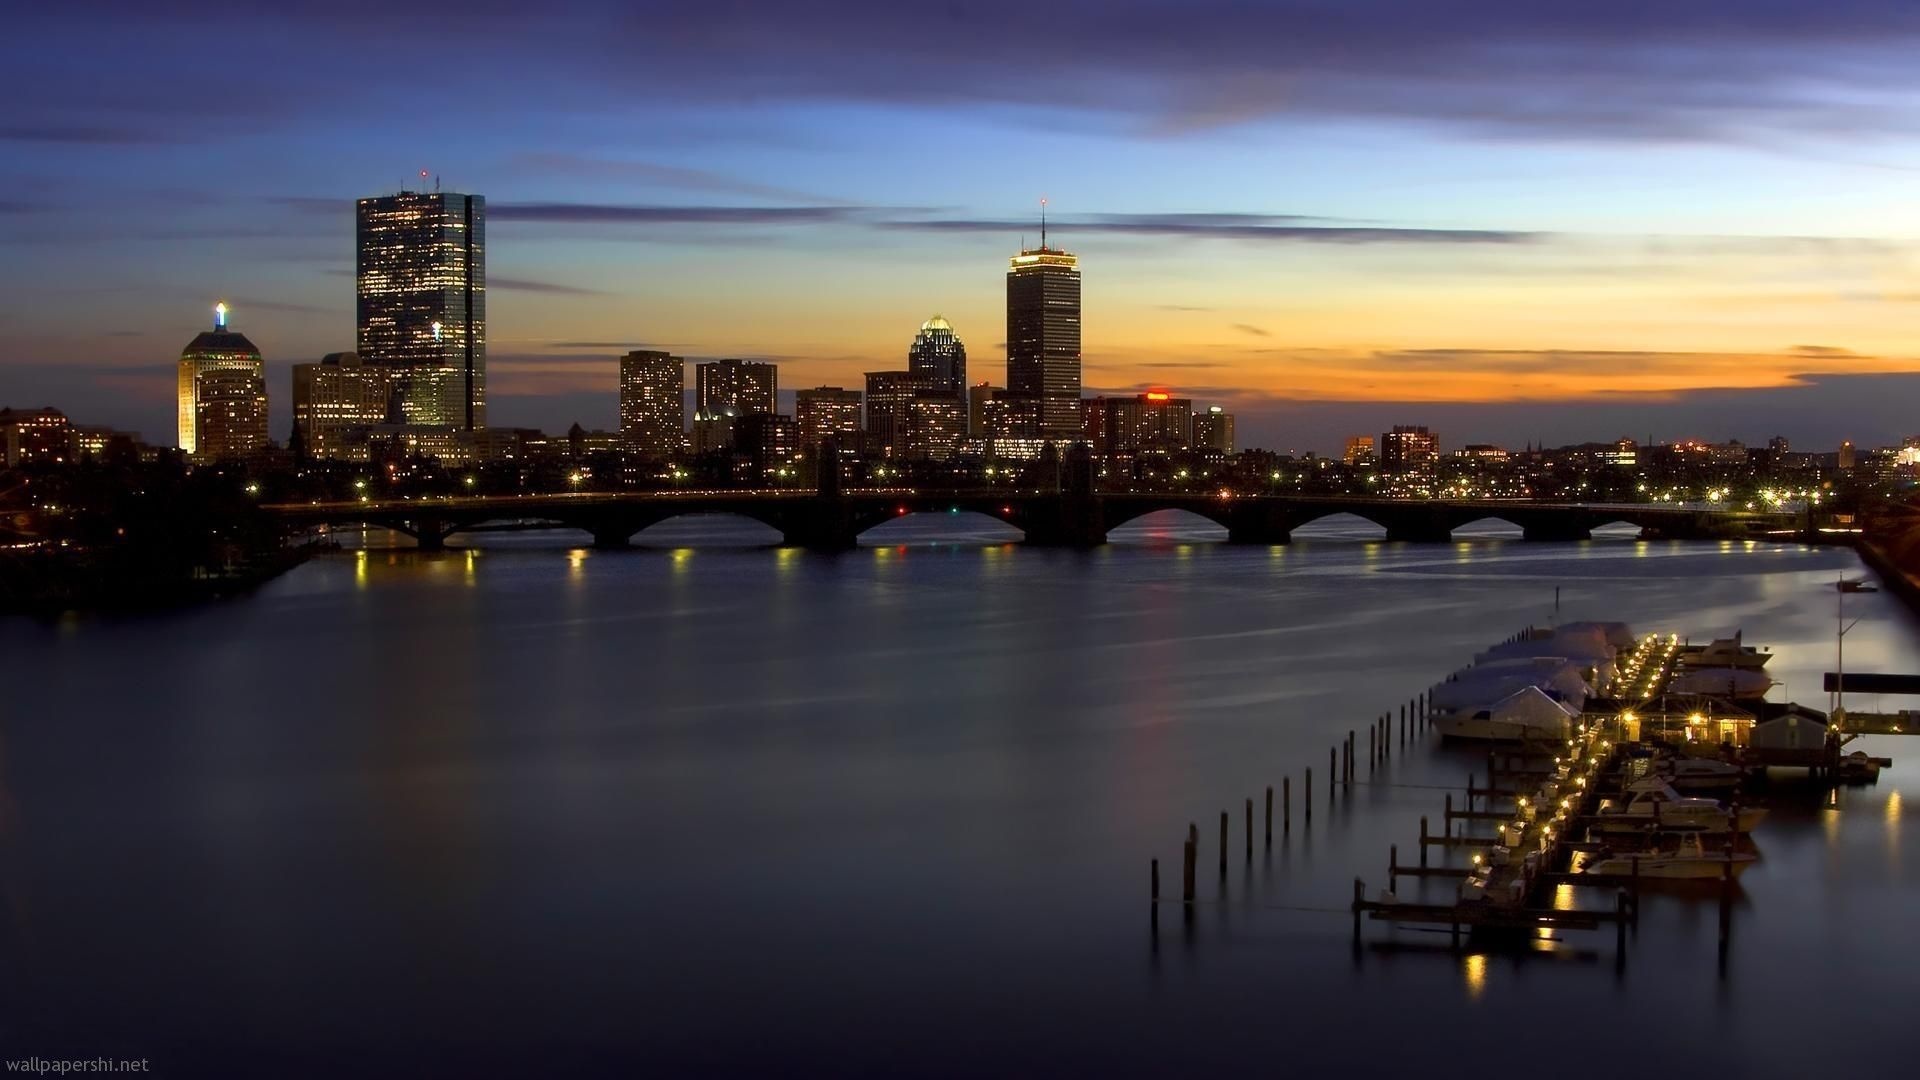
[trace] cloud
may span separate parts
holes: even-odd
[[[106,146],[140,144],[173,141],[155,133],[136,129],[104,126],[50,124],[0,126],[0,141]]]
[[[579,203],[507,203],[490,204],[487,215],[493,221],[571,224],[626,224],[649,225],[695,224],[748,225],[780,225],[841,223],[853,220],[856,212],[851,208],[840,206],[687,206]]]
[[[1549,234],[1509,230],[1416,228],[1335,224],[1308,224],[1316,219],[1295,215],[1276,215],[1232,212],[1226,213],[1097,214],[1079,218],[1054,219],[1049,225],[1067,235],[1099,234],[1341,244],[1516,244],[1543,238]],[[1034,222],[999,219],[946,218],[924,219],[902,218],[878,223],[883,228],[935,232],[974,232],[1015,233],[1032,229]]]
[[[604,291],[584,287],[527,279],[489,275],[486,284],[489,289],[559,295],[588,296],[603,296],[608,294]]]
[[[1265,338],[1271,336],[1270,332],[1257,326],[1243,323],[1233,323],[1232,328],[1242,333],[1253,336]]]
[[[513,164],[532,171],[570,176],[633,181],[642,185],[749,196],[780,202],[829,203],[833,200],[782,186],[763,184],[701,169],[639,161],[595,158],[580,155],[555,153],[528,153],[515,156]]]

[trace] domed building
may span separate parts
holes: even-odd
[[[963,400],[966,386],[966,356],[964,346],[949,323],[942,316],[936,315],[923,323],[909,350],[908,370],[928,394]]]
[[[228,307],[224,303],[216,304],[214,329],[198,334],[182,352],[178,365],[178,445],[193,460],[208,461],[244,457],[265,447],[267,440],[268,404],[261,351],[245,336],[227,326]]]

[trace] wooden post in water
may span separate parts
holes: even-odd
[[[1729,853],[1723,862],[1719,902],[1718,941],[1720,962],[1724,965],[1728,952],[1731,924],[1733,887],[1734,883],[1733,868],[1729,846]]]
[[[1244,801],[1245,861],[1250,864],[1252,859],[1253,851],[1253,800],[1249,797]]]
[[[1378,728],[1377,723],[1369,729],[1369,750],[1370,772],[1377,764],[1377,752]]]
[[[1158,859],[1154,858],[1151,862],[1151,924],[1156,930],[1158,925],[1158,913],[1160,894],[1160,877]]]
[[[1627,895],[1624,889],[1616,892],[1615,912],[1616,916],[1616,941],[1617,965],[1623,965],[1627,932],[1626,912],[1627,904]]]
[[[1330,777],[1338,776],[1338,748],[1330,748],[1330,756],[1328,773]],[[1334,794],[1338,784],[1330,780],[1328,786],[1330,808],[1333,804]]]
[[[1303,802],[1304,823],[1309,827],[1311,823],[1312,789],[1311,771],[1310,767],[1304,770],[1304,779]]]
[[[1219,870],[1220,876],[1224,881],[1227,873],[1227,853],[1229,818],[1228,812],[1224,810],[1220,814]]]
[[[1290,786],[1290,777],[1283,777],[1282,786],[1282,810],[1283,834],[1290,834],[1291,803]]]
[[[1364,886],[1361,880],[1356,877],[1353,888],[1352,917],[1352,941],[1353,947],[1357,952],[1361,943],[1361,923],[1362,905],[1364,898]]]
[[[1397,891],[1397,844],[1391,844],[1390,849],[1389,872],[1389,892]]]
[[[1184,845],[1183,858],[1183,904],[1187,919],[1191,919],[1195,900],[1196,878],[1197,825],[1190,825],[1190,833]]]
[[[1264,847],[1271,849],[1273,817],[1274,793],[1272,785],[1268,785],[1265,789],[1264,840]]]
[[[1427,845],[1428,833],[1428,818],[1423,815],[1420,820],[1419,864],[1421,869],[1426,869],[1428,865]]]

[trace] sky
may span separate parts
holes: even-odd
[[[353,347],[353,198],[419,186],[421,172],[489,200],[489,388],[494,425],[615,427],[615,356],[633,347],[777,361],[782,388],[860,384],[862,371],[900,367],[919,323],[943,313],[968,346],[970,377],[1004,385],[1004,260],[1037,237],[1039,200],[1048,200],[1049,242],[1082,256],[1085,389],[1118,394],[1163,387],[1237,413],[1240,444],[1337,452],[1345,435],[1429,423],[1447,444],[1788,436],[1800,448],[1888,444],[1918,432],[1920,256],[1920,7],[1909,0],[1633,0],[1435,4],[1428,0],[1008,0],[557,4],[305,2],[160,5],[103,1],[9,12],[0,69],[0,406],[58,405],[75,418],[169,438],[175,358],[221,298],[268,359],[276,438],[289,426],[288,365]]]

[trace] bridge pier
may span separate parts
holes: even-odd
[[[1031,502],[1017,522],[1025,534],[1024,544],[1032,546],[1090,548],[1107,543],[1107,531],[1103,502],[1097,497],[1062,495]]]
[[[1592,540],[1590,529],[1583,523],[1542,523],[1523,526],[1523,539],[1530,542],[1575,542]]]
[[[590,530],[593,540],[593,548],[603,550],[618,550],[630,547],[632,534],[639,530],[621,526],[601,526]]]
[[[407,531],[411,532],[415,539],[418,551],[444,551],[446,538],[456,529],[445,525],[439,518],[423,518],[409,522]]]
[[[1228,543],[1271,546],[1290,543],[1293,521],[1285,509],[1251,500],[1239,500],[1231,506],[1227,515]]]
[[[879,520],[862,521],[850,502],[843,498],[829,496],[816,498],[791,508],[777,519],[767,521],[782,532],[782,545],[824,552],[847,551],[857,547],[859,534]]]

